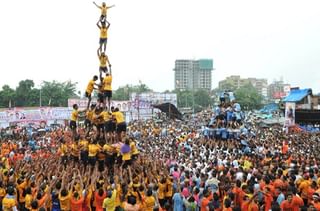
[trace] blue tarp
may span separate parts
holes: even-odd
[[[310,89],[299,89],[297,90],[291,90],[288,96],[283,99],[282,101],[285,102],[298,102],[300,101],[305,97],[310,94],[312,94],[312,90]]]
[[[259,112],[264,113],[271,113],[279,109],[279,105],[275,103],[270,103],[272,104],[265,105],[261,110],[260,108]]]

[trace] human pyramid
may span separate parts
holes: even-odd
[[[110,106],[112,95],[112,75],[111,64],[107,55],[106,50],[108,38],[108,32],[110,24],[107,20],[107,10],[115,6],[113,5],[109,6],[108,7],[104,1],[101,6],[93,2],[101,11],[101,15],[97,23],[97,27],[99,28],[100,32],[99,47],[97,50],[97,55],[100,62],[99,71],[99,78],[95,75],[92,80],[89,81],[85,94],[88,99],[87,110],[89,108],[91,101],[91,96],[94,89],[98,89],[98,107],[106,108],[106,101],[108,101],[108,111],[110,111]],[[96,82],[100,78],[100,82],[98,85]],[[103,72],[106,75],[103,78]]]
[[[85,118],[86,136],[88,136],[94,125],[97,132],[97,138],[101,138],[105,139],[116,131],[117,133],[117,141],[120,141],[126,130],[126,123],[123,115],[118,108],[110,107],[112,95],[112,75],[111,64],[107,55],[106,52],[108,37],[108,32],[110,24],[107,20],[107,10],[115,6],[113,5],[109,6],[108,7],[104,1],[101,6],[93,2],[101,11],[101,15],[96,25],[100,29],[99,47],[97,50],[97,55],[100,63],[99,68],[99,77],[95,74],[88,84],[84,95],[89,99],[85,111]],[[83,111],[78,111],[78,105],[74,103],[70,121],[70,127],[73,133],[73,138],[77,138],[77,121]],[[97,104],[91,104],[92,96],[94,90],[98,90],[98,97]],[[97,83],[98,80],[101,81]]]

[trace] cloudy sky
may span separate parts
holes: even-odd
[[[320,1],[284,0],[253,1],[245,0],[108,0],[107,4],[117,6],[109,10],[108,18],[111,23],[107,51],[113,67],[114,88],[127,84],[138,84],[139,79],[157,92],[173,88],[174,78],[173,68],[175,59],[214,58],[213,87],[217,87],[218,81],[235,74],[247,77],[267,78],[269,82],[283,77],[285,81],[295,86],[309,87],[320,93]],[[84,90],[89,79],[98,72],[99,63],[96,54],[100,30],[95,26],[101,12],[88,0],[0,0],[0,67],[1,75],[0,86],[7,84],[14,87],[23,79],[33,79],[38,85],[44,80],[71,80],[79,83],[77,88]]]

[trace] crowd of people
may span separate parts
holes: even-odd
[[[35,133],[31,137],[26,134],[1,139],[0,197],[2,210],[147,210],[199,211],[220,210],[320,210],[319,135],[312,133],[284,134],[281,127],[263,128],[253,127],[255,134],[241,133],[239,137],[230,137],[225,140],[205,136],[202,130],[188,126],[184,121],[163,120],[159,122],[153,120],[129,122],[127,129],[119,134],[117,121],[112,120],[114,129],[101,134],[99,124],[92,122],[93,127],[78,126],[75,136],[70,127],[58,128],[39,134]],[[247,151],[243,150],[243,139],[251,150]]]

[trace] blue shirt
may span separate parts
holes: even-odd
[[[182,211],[183,209],[183,200],[180,193],[176,193],[173,195],[174,211]]]
[[[283,193],[281,193],[277,198],[277,202],[280,206],[281,204],[285,199],[285,197]]]

